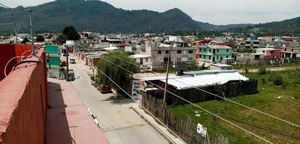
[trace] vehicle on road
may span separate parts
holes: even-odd
[[[97,90],[104,94],[107,93],[112,93],[112,91],[110,87],[103,84],[97,86]]]
[[[72,64],[76,64],[76,62],[74,58],[70,58],[70,63]]]
[[[68,76],[66,78],[67,81],[74,81],[75,79],[75,73],[73,69],[69,69]],[[65,70],[65,75],[67,75],[67,73]]]

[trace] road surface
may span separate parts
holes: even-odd
[[[148,124],[141,118],[129,107],[133,104],[130,100],[126,99],[119,99],[112,95],[114,94],[102,94],[98,91],[91,84],[89,76],[88,76],[86,67],[81,64],[70,64],[70,68],[74,69],[76,78],[77,77],[79,78],[72,82],[71,82],[74,87],[77,91],[87,107],[89,107],[96,117],[102,130],[104,134],[111,144],[166,144],[169,142],[166,140]]]

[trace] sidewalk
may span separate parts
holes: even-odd
[[[46,136],[46,144],[74,144],[72,143],[80,144],[107,144],[108,142],[102,133],[102,132],[91,116],[86,107],[81,100],[79,96],[71,84],[63,80],[59,80],[48,78],[48,91],[49,103],[47,113]]]
[[[186,144],[181,138],[161,124],[150,115],[145,112],[142,108],[137,105],[139,104],[133,104],[132,109],[134,111],[141,117],[146,121],[156,130],[170,142],[172,143],[179,144]]]

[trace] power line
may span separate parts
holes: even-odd
[[[232,117],[227,116],[223,114],[224,115],[220,114],[224,117],[228,119],[230,119],[237,122],[253,127],[259,129],[269,132],[279,135],[284,136],[288,138],[293,139],[299,141],[300,141],[300,138],[296,137],[292,135],[286,134],[283,132],[270,128],[268,128],[258,125],[246,122]]]
[[[147,81],[150,83],[156,86],[161,89],[162,89],[178,98],[198,108],[222,120],[230,124],[235,127],[240,129],[256,137],[261,140],[266,142],[267,143],[271,144],[273,143],[268,140],[250,131],[249,131],[246,129],[222,117],[205,109],[205,108],[199,106],[183,98],[172,92],[170,92],[170,91],[163,88],[150,81]],[[115,65],[120,68],[132,74],[133,74],[133,73],[122,67],[121,67],[118,65],[106,59],[107,58],[101,58],[103,59],[114,65]],[[102,70],[101,72],[103,73]]]
[[[133,98],[129,93],[120,86],[107,75],[102,71],[100,69],[99,71],[112,82],[119,88],[128,96],[136,103],[138,103],[138,101]],[[148,110],[144,107],[142,105],[141,107],[149,114],[157,121],[161,124],[174,135],[177,137],[179,137],[177,134],[170,129],[154,115]],[[169,140],[174,142],[175,143],[172,139],[169,139]]]
[[[0,26],[7,25],[12,25],[16,23],[14,22],[9,22],[7,23],[0,23]]]
[[[299,128],[300,128],[300,125],[296,124],[280,118],[278,117],[267,113],[254,108],[248,106],[237,102],[224,97],[218,95],[202,89],[195,87],[193,87],[193,88],[201,91],[214,96],[222,99],[226,101],[228,101],[232,103],[236,104],[240,106],[251,110],[259,113],[270,117],[280,121],[284,122],[293,126],[295,126]],[[175,79],[174,79],[175,81],[185,84],[189,86],[191,86],[191,85],[184,82],[179,81]]]
[[[299,138],[285,134],[270,128],[267,128],[253,124],[245,122],[241,120],[235,119],[231,117],[225,116],[223,114],[223,117],[226,117],[230,119],[244,124],[247,125],[263,130],[268,131],[266,132],[271,132],[277,134],[293,139],[298,140],[300,140]],[[219,98],[224,99],[224,97],[222,97],[218,95],[211,93],[202,89],[204,92],[208,92],[209,94],[213,94],[215,96]],[[225,98],[225,99],[231,102],[231,101],[234,102],[239,105],[241,106],[244,104],[241,104],[235,101]],[[127,61],[124,61],[123,59],[117,58],[124,62],[125,62],[129,64],[136,65]],[[182,81],[174,80],[176,81],[180,83],[182,83],[190,86],[192,86],[186,83],[180,82]],[[133,72],[128,71],[131,73]],[[246,109],[248,107],[247,105]]]
[[[296,127],[300,128],[300,125],[293,123],[278,117],[262,111],[248,106],[235,101],[224,97],[218,95],[202,89],[196,87],[192,87],[198,90],[202,91],[206,93],[222,99],[229,102],[236,104],[240,106],[251,110],[256,112],[270,117],[280,121]],[[175,81],[191,86],[191,85],[177,80],[175,79],[174,79]],[[133,64],[128,62],[123,60],[123,61],[130,64]],[[118,59],[120,59],[119,57]],[[130,73],[132,73],[131,71]]]
[[[11,9],[11,8],[7,6],[2,3],[0,3],[0,4],[2,7]]]

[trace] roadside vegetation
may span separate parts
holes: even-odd
[[[130,58],[128,53],[120,51],[114,51],[110,53],[105,55],[104,55],[97,67],[98,73],[95,78],[94,76],[92,79],[96,80],[96,84],[98,85],[102,84],[110,87],[122,93],[118,87],[109,79],[102,73],[104,73],[109,77],[115,82],[123,88],[123,89],[128,90],[130,83],[133,78],[132,79],[132,74],[124,70],[125,69],[129,71],[131,72],[135,72],[139,71],[139,69],[135,63],[134,59]],[[117,64],[119,66],[117,66],[113,64]],[[121,69],[120,67],[125,68]]]
[[[300,70],[289,70],[291,71],[278,72],[246,73],[245,75],[250,78],[256,78],[259,82],[258,87],[259,93],[252,95],[242,96],[230,98],[233,100],[246,105],[260,110],[297,124],[300,125]],[[216,114],[269,140],[274,143],[289,144],[287,143],[295,144],[300,143],[300,128],[295,127],[274,119],[247,109],[223,100],[214,100],[206,102],[198,103],[196,104]],[[219,134],[229,139],[229,143],[238,144],[264,143],[253,136],[248,134],[205,112],[190,105],[178,105],[176,106],[171,106],[169,109],[173,115],[180,117],[190,117],[195,124],[195,133],[197,122],[207,127],[210,139],[215,139]]]

